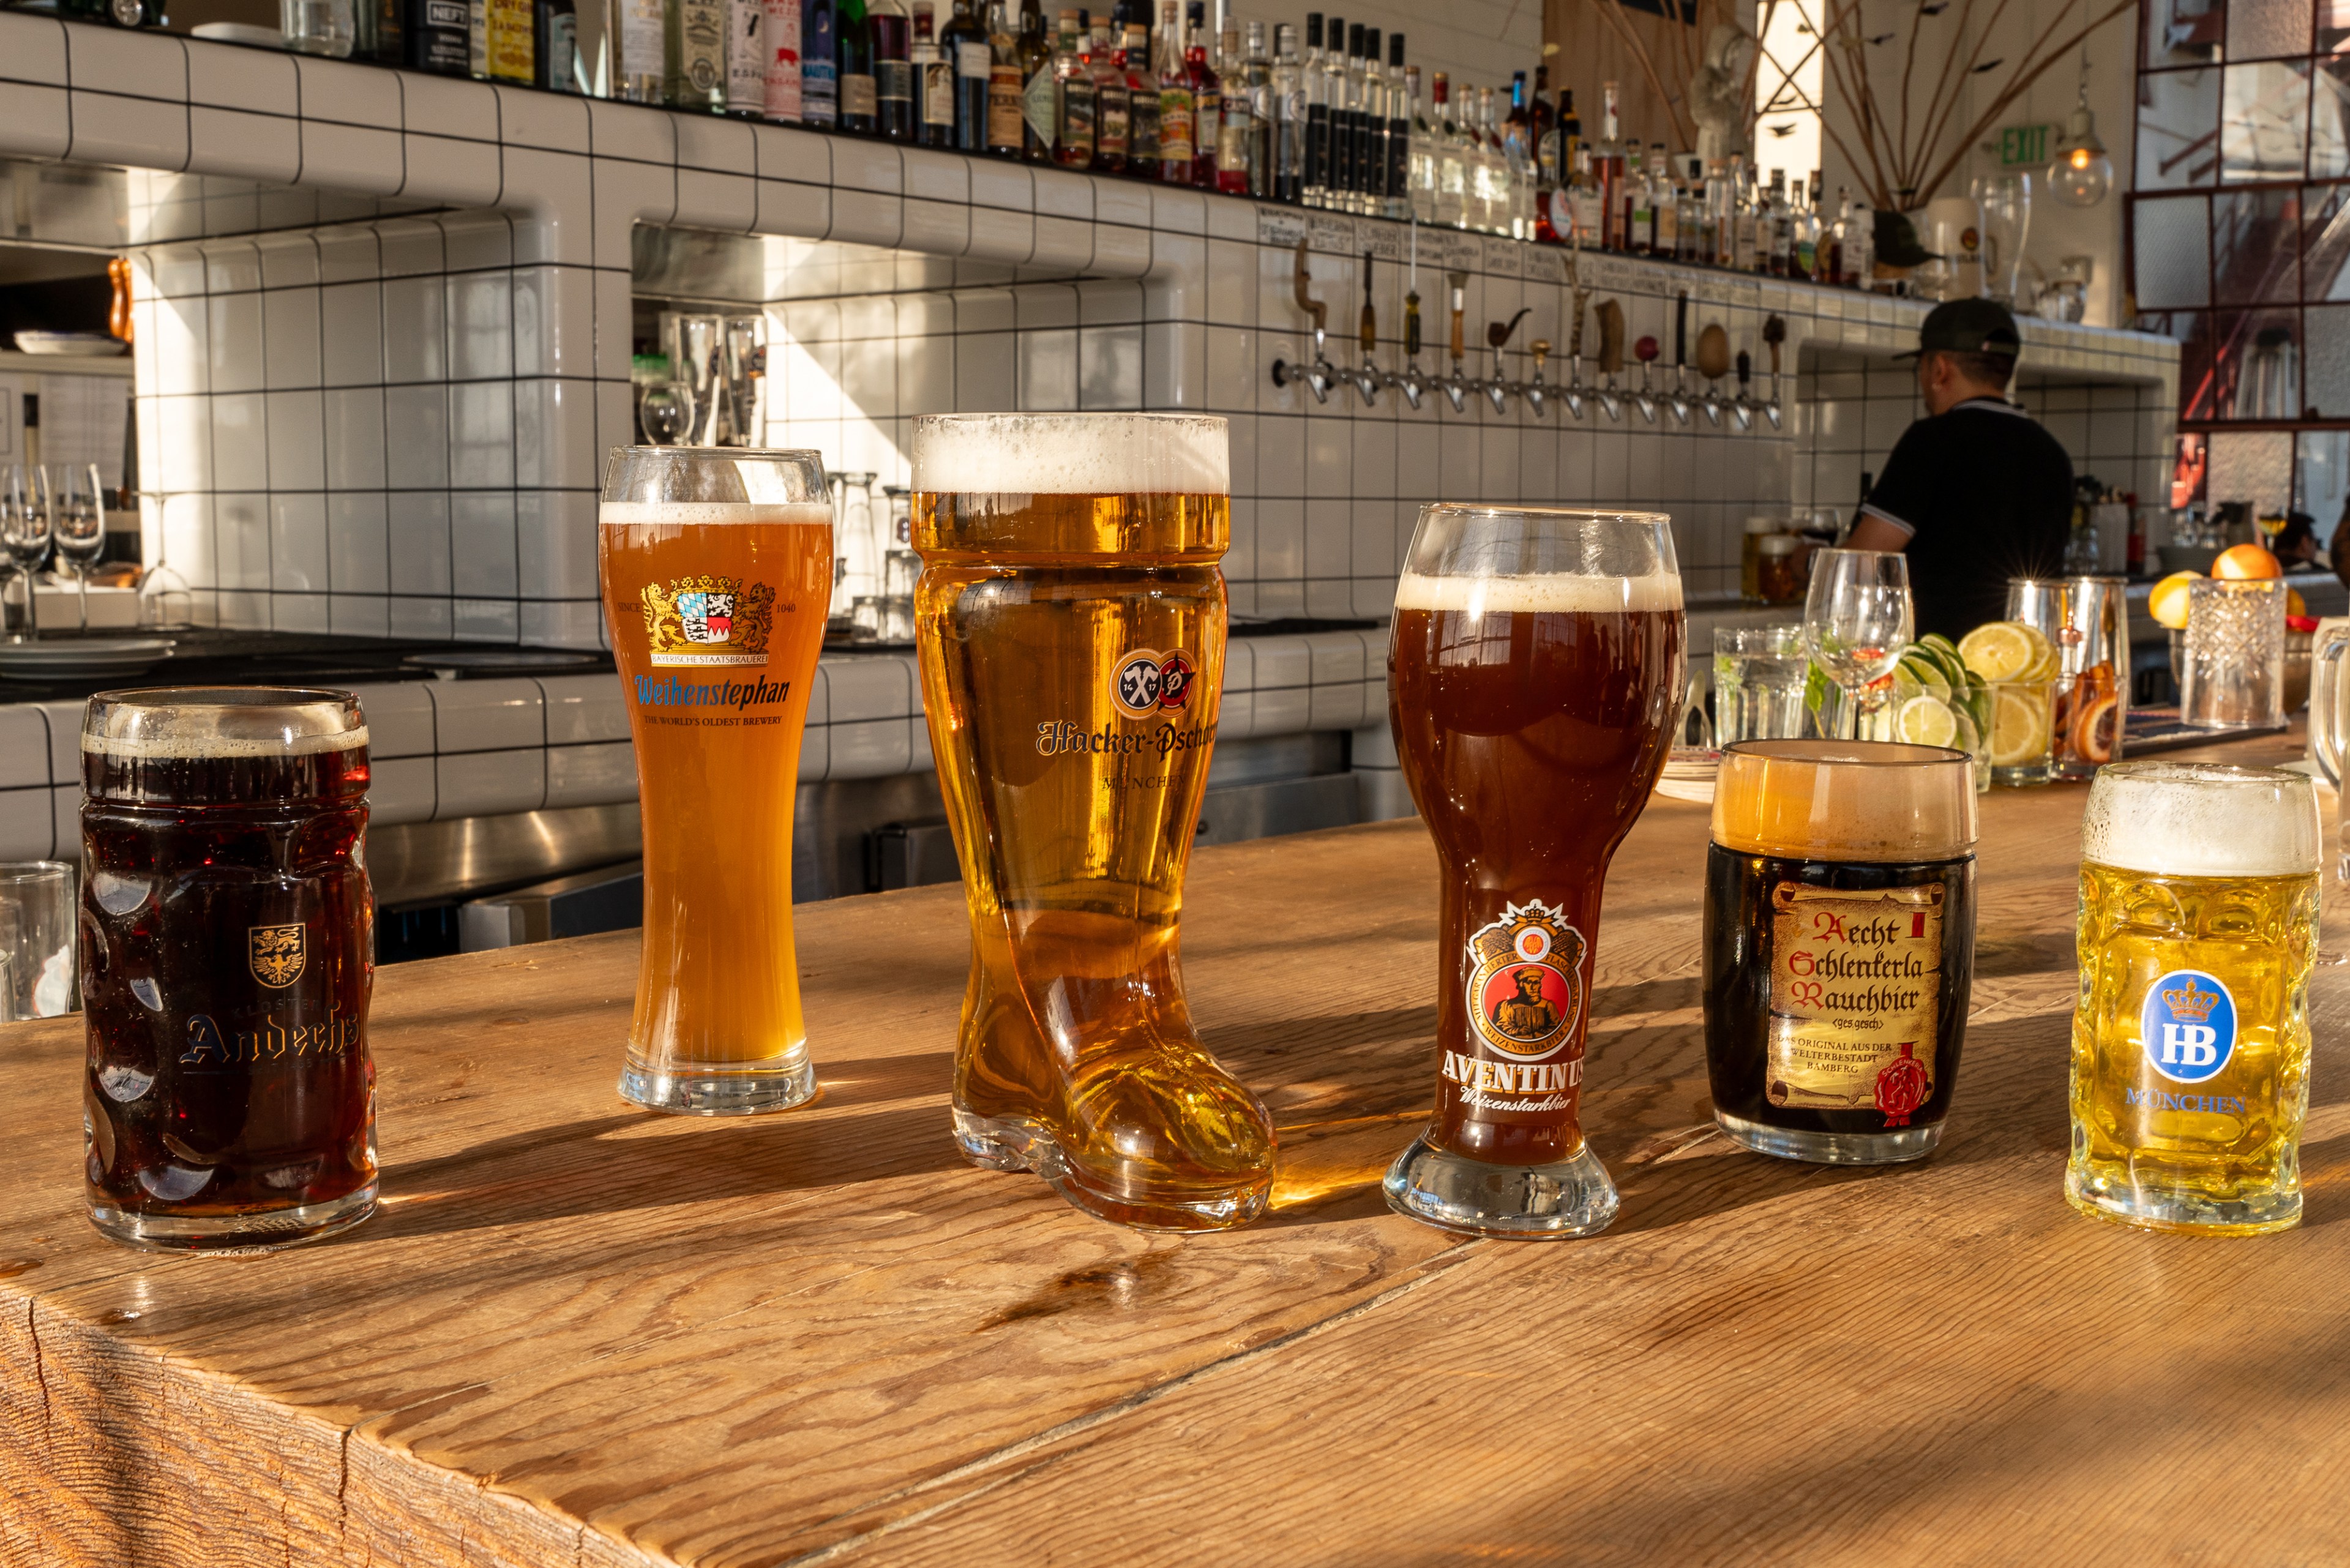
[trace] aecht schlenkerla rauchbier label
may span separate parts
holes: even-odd
[[[1583,1066],[1577,1027],[1586,992],[1587,942],[1560,910],[1537,899],[1506,905],[1501,916],[1478,929],[1469,938],[1464,1000],[1470,1023],[1471,1051],[1444,1051],[1440,1072],[1460,1088],[1461,1101],[1482,1118],[1521,1114],[1554,1114],[1571,1106]]]
[[[1771,996],[1765,1093],[1772,1106],[1835,1111],[1873,1109],[1885,1115],[1887,1127],[1907,1126],[1911,1114],[1930,1096],[1940,1000],[1944,888],[1939,883],[1864,891],[1834,890],[1782,881],[1772,890]]]

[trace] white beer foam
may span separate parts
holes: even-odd
[[[937,415],[916,420],[911,457],[912,489],[920,492],[988,494],[1229,494],[1230,487],[1228,424],[1222,417],[1139,413]]]
[[[1632,577],[1560,573],[1481,576],[1431,576],[1406,570],[1399,581],[1394,608],[1403,610],[1483,613],[1589,613],[1679,610],[1684,603],[1679,574],[1658,572]]]
[[[81,752],[124,759],[215,760],[318,754],[365,747],[369,742],[367,726],[340,730],[345,716],[339,704],[296,703],[279,707],[190,702],[181,706],[114,710],[112,720],[131,729],[133,733],[81,734]]]
[[[829,524],[833,519],[832,506],[823,502],[774,503],[688,502],[606,502],[599,503],[599,522],[608,525],[738,525],[751,524]]]
[[[2314,784],[2306,775],[2277,770],[2179,763],[2123,764],[2104,769],[2093,786],[2082,830],[2082,859],[2123,870],[2187,877],[2269,877],[2314,874],[2321,864],[2322,826]]]

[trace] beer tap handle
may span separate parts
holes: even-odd
[[[1766,318],[1762,332],[1763,338],[1769,348],[1771,369],[1774,389],[1782,369],[1782,347],[1786,336],[1786,324],[1783,318],[1774,314]]]
[[[1363,297],[1358,327],[1360,351],[1367,360],[1375,353],[1377,337],[1376,316],[1372,295],[1373,253],[1367,250],[1363,253]]]
[[[1620,302],[1611,298],[1602,302],[1597,308],[1601,339],[1598,360],[1600,369],[1612,377],[1623,369],[1624,313]]]
[[[1297,242],[1293,276],[1294,297],[1299,308],[1310,317],[1315,336],[1318,355],[1325,336],[1326,318],[1326,305],[1310,294],[1311,276],[1307,259],[1308,254],[1306,239],[1302,238]]]
[[[1408,358],[1415,362],[1421,348],[1420,297],[1415,290],[1408,293],[1405,302],[1405,346]]]
[[[1465,355],[1464,317],[1465,313],[1465,287],[1468,276],[1464,270],[1448,274],[1451,302],[1451,355],[1456,369]]]
[[[1574,314],[1569,346],[1569,356],[1578,364],[1583,356],[1583,345],[1586,307],[1590,290],[1578,286],[1574,290],[1573,304]]]
[[[1529,345],[1534,369],[1534,380],[1538,383],[1542,380],[1544,364],[1553,346],[1547,339],[1536,338]]]

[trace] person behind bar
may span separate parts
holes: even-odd
[[[2006,398],[2022,343],[2012,314],[1988,298],[1967,298],[1941,303],[1925,318],[1916,355],[1918,385],[1929,416],[1914,421],[1896,444],[1844,545],[1848,548],[1904,552],[1908,559],[1918,635],[1937,631],[1954,639],[1983,622],[2004,618],[2009,578],[2060,575],[2071,524],[2073,468],[2065,450],[2046,430]]]

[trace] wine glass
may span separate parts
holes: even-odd
[[[1811,658],[1846,694],[1837,728],[1841,738],[1855,738],[1863,707],[1875,708],[1864,693],[1891,675],[1913,633],[1914,615],[1905,557],[1898,553],[1831,548],[1814,551],[1804,622],[1805,643]]]
[[[49,473],[51,526],[59,560],[70,566],[76,585],[80,634],[88,632],[87,591],[88,575],[106,548],[106,517],[99,472],[95,464],[58,464]]]
[[[45,475],[38,465],[11,463],[0,476],[0,548],[4,548],[16,575],[25,583],[26,616],[20,628],[9,631],[8,641],[24,641],[37,636],[37,602],[35,572],[50,547],[50,509]],[[0,584],[0,613],[5,613],[5,584]]]

